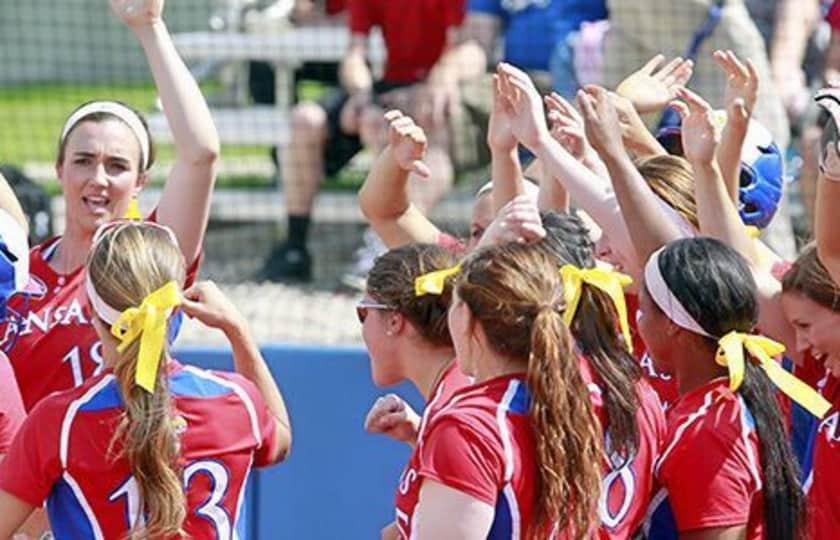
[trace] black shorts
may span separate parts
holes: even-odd
[[[347,134],[341,130],[340,121],[341,112],[350,95],[340,87],[329,91],[325,97],[318,102],[327,114],[327,124],[328,136],[324,156],[324,171],[327,176],[332,176],[336,174],[361,150],[363,146],[358,135]],[[382,94],[407,85],[399,83],[392,83],[384,81],[376,81],[373,86],[373,102],[377,105],[377,97]]]

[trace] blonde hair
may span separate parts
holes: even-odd
[[[637,169],[650,187],[660,198],[676,211],[696,229],[700,229],[694,191],[694,172],[688,161],[681,157],[670,155],[658,155],[643,159],[637,163]]]
[[[141,502],[138,511],[146,513],[145,525],[140,518],[128,536],[132,539],[166,537],[181,533],[186,514],[186,503],[178,460],[180,454],[179,441],[168,383],[166,364],[167,348],[163,350],[154,393],[150,393],[135,384],[139,344],[138,339],[119,354],[114,368],[125,410],[111,443],[110,449],[120,448],[120,456],[127,459],[137,484]],[[105,232],[92,249],[88,260],[87,271],[95,291],[105,303],[119,311],[139,306],[147,296],[172,280],[182,284],[185,278],[184,256],[165,229],[141,223],[125,223]]]
[[[597,523],[597,504],[601,490],[601,465],[603,461],[603,435],[589,396],[589,391],[581,373],[573,339],[562,318],[565,307],[558,269],[541,250],[519,244],[509,244],[480,251],[469,257],[457,279],[456,291],[483,329],[490,346],[497,354],[512,360],[527,361],[527,384],[532,397],[529,413],[535,438],[537,478],[533,517],[528,530],[527,538],[545,538],[547,529],[556,523],[558,530],[568,530],[574,539],[588,538]]]

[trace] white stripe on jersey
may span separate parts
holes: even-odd
[[[428,415],[430,412],[432,407],[440,397],[444,389],[445,383],[441,382],[433,398],[426,405],[422,415],[417,438],[418,446],[422,446],[423,438],[428,419]]]
[[[66,470],[68,461],[69,441],[70,432],[72,424],[79,409],[90,401],[106,386],[116,377],[110,374],[103,377],[103,379],[94,385],[81,396],[72,402],[69,406],[66,412],[61,426],[59,456],[62,469]]]
[[[66,470],[62,475],[63,480],[69,485],[86,516],[91,526],[91,528],[94,534],[94,540],[104,540],[103,534],[96,518],[79,485]]]
[[[683,424],[679,426],[672,441],[656,461],[654,469],[654,474],[658,474],[662,464],[677,445],[685,431],[692,424],[707,414],[709,409],[714,402],[714,396],[715,392],[711,389],[704,397],[703,405],[686,419]]]
[[[502,494],[507,500],[511,515],[511,526],[512,540],[519,540],[520,536],[520,514],[517,501],[516,496],[510,483],[513,477],[515,464],[513,454],[513,446],[507,420],[507,413],[510,409],[510,405],[520,386],[520,381],[514,379],[509,382],[508,388],[497,408],[496,415],[498,426],[503,444],[505,456],[505,484]]]
[[[240,399],[243,403],[249,415],[252,431],[256,441],[257,448],[262,447],[262,437],[258,417],[255,406],[245,390],[237,384],[231,381],[219,377],[207,371],[196,368],[192,366],[185,366],[184,369],[197,376],[214,382],[220,385],[231,389]]]
[[[748,458],[750,472],[756,487],[753,493],[759,492],[762,488],[762,480],[758,468],[758,459],[754,451],[753,446],[750,442],[749,438],[750,434],[750,429],[747,423],[747,406],[742,396],[738,396],[741,407],[740,415],[741,435]]]
[[[654,513],[668,496],[668,491],[664,488],[660,488],[660,490],[654,495],[649,504],[645,517],[643,528],[645,537],[650,536],[651,520]]]

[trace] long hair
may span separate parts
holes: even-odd
[[[722,336],[732,331],[748,333],[753,330],[758,316],[757,288],[747,263],[739,254],[719,241],[709,238],[681,239],[669,245],[659,256],[659,267],[668,288],[704,330],[712,336]],[[754,418],[760,445],[760,459],[763,472],[763,486],[765,537],[769,540],[794,540],[804,531],[805,510],[804,499],[799,482],[799,470],[786,434],[772,384],[764,371],[748,360],[744,380],[738,391]]]
[[[818,304],[834,311],[840,311],[840,288],[833,280],[825,267],[819,259],[816,245],[812,243],[805,247],[790,268],[785,274],[782,281],[783,292],[797,292],[805,296]]]
[[[468,307],[487,337],[490,347],[499,355],[514,361],[527,362],[527,382],[531,395],[530,414],[536,446],[538,474],[534,516],[528,532],[529,538],[543,538],[547,527],[556,523],[560,530],[569,529],[578,540],[588,536],[597,522],[597,507],[601,486],[601,465],[603,457],[602,432],[592,407],[587,386],[583,379],[572,338],[562,319],[563,302],[562,287],[556,267],[545,254],[528,246],[510,244],[476,252],[466,260],[456,283],[457,295]]]
[[[637,163],[637,169],[650,187],[659,197],[678,213],[696,229],[700,229],[694,192],[694,174],[690,164],[682,157],[670,155],[659,155],[643,159]]]
[[[624,462],[632,458],[638,448],[640,437],[636,413],[640,405],[640,401],[636,385],[641,376],[641,370],[628,349],[618,323],[618,314],[609,296],[600,289],[584,284],[578,308],[571,325],[571,330],[578,345],[602,380],[603,399],[609,425],[603,427],[609,434],[609,453],[618,457]],[[589,232],[580,218],[571,214],[551,212],[544,214],[542,220],[548,236],[536,246],[552,258],[557,269],[564,264],[572,264],[580,268],[595,268],[594,245],[589,236]]]
[[[447,313],[451,299],[452,287],[452,279],[446,280],[441,294],[416,296],[414,280],[423,274],[448,268],[455,264],[455,256],[448,250],[442,247],[430,244],[414,243],[395,248],[377,258],[367,278],[367,293],[376,300],[390,306],[407,318],[422,338],[431,344],[441,347],[452,347],[452,342],[447,323]]]
[[[168,382],[166,365],[167,349],[163,349],[154,392],[149,393],[135,384],[139,350],[139,339],[120,353],[113,367],[124,406],[124,412],[111,443],[111,449],[120,448],[120,456],[127,458],[137,485],[141,502],[138,511],[144,512],[145,520],[137,519],[135,527],[130,533],[130,538],[149,538],[166,537],[179,533],[186,515],[186,500],[183,492],[181,471],[178,466],[179,438]],[[107,231],[95,245],[89,257],[87,268],[91,281],[97,293],[106,304],[120,311],[140,305],[146,296],[173,280],[182,285],[185,275],[184,256],[163,229],[147,225],[131,223],[117,226]]]

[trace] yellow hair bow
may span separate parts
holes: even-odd
[[[125,310],[111,327],[111,332],[120,342],[116,350],[121,353],[140,336],[140,346],[135,377],[135,383],[150,393],[154,391],[161,355],[166,337],[167,320],[170,310],[181,303],[178,284],[174,281],[170,281],[146,297],[139,307],[133,307]]]
[[[632,353],[633,348],[623,288],[632,283],[632,278],[618,272],[601,268],[582,269],[570,264],[561,267],[560,272],[562,278],[566,308],[564,314],[564,320],[567,325],[571,325],[577,310],[582,293],[582,285],[586,283],[603,291],[610,297],[616,309],[623,335],[627,344],[628,350]]]
[[[419,297],[427,294],[438,295],[442,294],[445,286],[445,280],[451,276],[455,275],[461,271],[461,265],[459,264],[452,267],[424,274],[415,279],[415,296]]]
[[[749,236],[754,239],[758,239],[761,235],[761,230],[757,227],[752,225],[748,225],[747,227],[746,225],[746,231],[748,235]]]
[[[784,369],[773,357],[785,352],[785,346],[766,337],[746,334],[732,331],[719,340],[719,346],[716,356],[716,361],[719,365],[727,367],[729,371],[730,389],[735,392],[743,382],[745,366],[743,351],[745,349],[754,357],[776,387],[818,418],[823,417],[832,405],[811,387]]]

